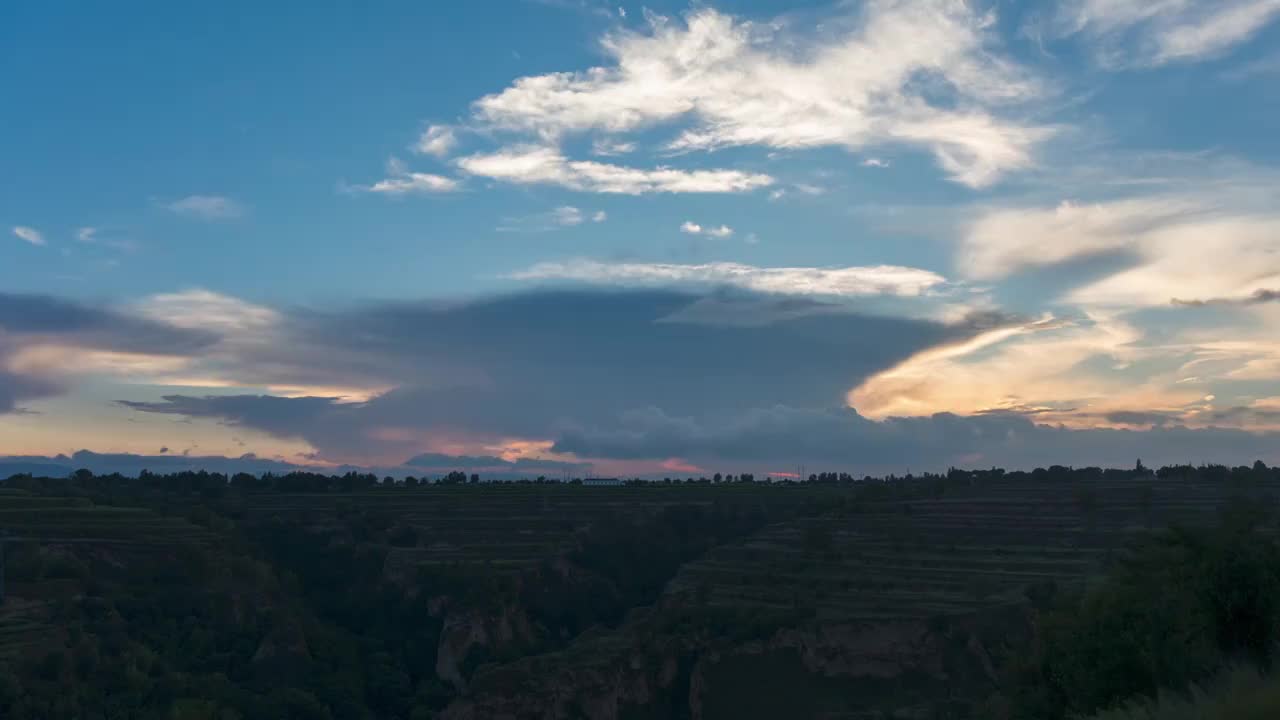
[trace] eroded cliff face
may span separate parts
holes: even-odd
[[[937,621],[907,620],[841,624],[816,624],[779,630],[767,640],[740,643],[703,652],[692,672],[688,703],[691,720],[787,716],[799,718],[863,712],[892,718],[939,717],[945,706],[947,713],[980,703],[998,689],[999,679],[992,657],[999,654],[1000,632],[990,632],[988,620],[976,616]],[[1020,610],[1011,610],[1012,617],[1002,619],[1016,626],[1024,621]]]
[[[487,612],[471,609],[448,610],[449,602],[434,603],[444,617],[442,630],[436,658],[435,674],[461,692],[467,689],[467,674],[472,668],[465,667],[469,656],[474,652],[486,657],[501,657],[520,647],[530,647],[537,639],[535,631],[526,613],[514,604],[504,604],[495,611]]]
[[[609,632],[585,636],[564,652],[524,658],[512,664],[488,668],[477,674],[469,694],[454,702],[441,717],[461,720],[475,718],[514,719],[535,718],[589,718],[603,720],[619,720],[627,709],[643,711],[669,707],[672,692],[689,673],[689,643],[676,638],[664,638],[657,644],[627,646],[625,639]],[[672,717],[667,712],[659,711],[653,717]]]
[[[993,655],[999,655],[1000,633],[990,631],[990,618],[956,618],[945,622],[913,620],[842,624],[809,624],[779,629],[764,639],[739,641],[700,630],[677,633],[657,633],[662,609],[633,619],[616,632],[585,635],[564,652],[534,657],[479,672],[467,695],[451,705],[442,716],[454,720],[489,718],[566,718],[681,717],[693,720],[740,720],[751,717],[812,717],[827,713],[875,712],[887,717],[931,717],[935,709],[929,698],[946,698],[948,702],[978,702],[996,690],[998,679]],[[1000,622],[1022,623],[1021,610],[1006,609],[1016,617],[1000,618]]]

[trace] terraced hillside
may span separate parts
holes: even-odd
[[[764,523],[794,514],[839,490],[763,484],[652,485],[609,487],[533,483],[385,488],[360,492],[252,494],[227,502],[230,515],[280,571],[295,574],[318,614],[363,637],[382,632],[385,624],[371,625],[364,618],[402,615],[414,630],[389,634],[385,641],[411,658],[415,682],[439,683],[438,695],[462,691],[479,665],[559,648],[590,627],[616,625],[630,608],[653,603],[682,564],[716,545],[753,531]]]
[[[4,601],[0,605],[0,659],[16,663],[66,645],[68,628],[62,621],[70,606],[84,596],[86,585],[106,566],[121,568],[147,558],[152,561],[174,558],[182,549],[205,545],[213,538],[207,530],[180,518],[164,516],[147,509],[96,505],[85,498],[36,495],[18,490],[6,489],[0,493],[0,539],[4,544]]]
[[[637,615],[616,633],[585,637],[563,653],[479,672],[472,697],[456,704],[450,717],[482,717],[493,713],[568,716],[579,710],[558,704],[556,698],[591,697],[624,715],[652,702],[637,699],[682,695],[674,701],[699,718],[771,717],[772,711],[816,717],[880,717],[884,713],[943,713],[939,716],[971,717],[978,703],[998,690],[1001,659],[1015,639],[1028,633],[1027,599],[1055,588],[1077,586],[1100,574],[1114,555],[1146,528],[1211,522],[1224,505],[1241,496],[1258,505],[1280,495],[1280,483],[1273,479],[1242,484],[1139,477],[1050,483],[1025,478],[958,484],[908,500],[847,499],[823,515],[798,517],[771,524],[743,540],[719,546],[681,568],[654,611]],[[908,697],[952,698],[926,707],[913,707]],[[733,629],[753,625],[759,633],[745,641]],[[796,689],[779,704],[779,682]],[[669,676],[634,669],[667,667]]]
[[[420,567],[484,566],[495,572],[516,572],[558,557],[575,547],[577,534],[591,528],[615,522],[633,522],[657,515],[665,508],[726,506],[769,508],[775,512],[807,506],[820,507],[824,495],[838,496],[839,490],[758,484],[709,484],[596,487],[556,484],[496,484],[475,486],[445,485],[407,489],[344,493],[261,494],[247,496],[239,512],[244,523],[258,526],[274,521],[297,523],[317,532],[339,532],[350,527],[350,518],[362,515],[384,522],[388,531],[385,546],[388,573],[403,576]]]
[[[84,717],[108,707],[105,717],[504,718],[953,718],[996,717],[1011,649],[1032,645],[1034,608],[1056,588],[1080,586],[1099,574],[1131,537],[1172,522],[1205,523],[1235,497],[1261,508],[1280,495],[1280,472],[1256,467],[1162,472],[1053,470],[1035,474],[966,473],[903,479],[776,484],[694,483],[590,487],[554,484],[392,485],[365,478],[298,477],[231,479],[206,473],[138,478],[19,479],[0,493],[0,529],[7,531],[8,597],[0,610],[0,717]]]
[[[775,524],[743,542],[718,548],[684,567],[668,589],[668,593],[699,593],[709,604],[735,607],[814,608],[820,620],[872,620],[920,618],[977,611],[1001,602],[1022,602],[1026,589],[1037,584],[1079,582],[1100,571],[1110,554],[1138,532],[1175,523],[1210,522],[1218,509],[1234,495],[1280,496],[1280,484],[1261,484],[1246,488],[1145,478],[1121,481],[1044,484],[1025,481],[992,483],[931,499],[865,503],[836,514]]]

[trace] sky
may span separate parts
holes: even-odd
[[[461,467],[503,475],[789,473],[800,466],[872,473],[963,467],[1280,461],[1280,16],[1280,0],[912,0],[657,2],[497,0],[481,3],[98,3],[14,0],[0,8],[0,457],[102,466],[405,467],[427,475]]]

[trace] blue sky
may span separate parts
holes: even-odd
[[[395,464],[419,452],[587,463],[638,473],[748,461],[755,470],[802,461],[904,467],[929,444],[909,433],[959,433],[914,464],[1092,462],[1192,447],[1199,456],[1275,452],[1280,420],[1280,173],[1280,4],[1273,0],[1152,0],[599,3],[588,0],[505,0],[491,3],[205,4],[8,3],[0,13],[0,399],[1,454],[44,456],[84,448],[106,452],[255,453],[289,462]],[[896,455],[848,450],[885,431],[904,434]],[[420,408],[446,400],[479,408],[460,421]],[[136,338],[161,331],[193,335],[178,349]],[[940,412],[982,428],[921,429]],[[770,361],[772,345],[796,348],[795,364]],[[799,426],[831,440],[827,446],[798,441]],[[745,436],[770,451],[746,461]],[[708,337],[737,353],[717,357]],[[642,366],[626,360],[652,347]]]

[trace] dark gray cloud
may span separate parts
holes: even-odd
[[[364,375],[382,377],[396,389],[365,402],[349,403],[326,397],[290,398],[263,396],[202,397],[170,396],[159,402],[123,402],[135,410],[215,419],[284,437],[305,439],[329,459],[359,457],[372,451],[421,450],[377,438],[379,428],[462,431],[483,436],[552,437],[560,427],[601,424],[630,409],[654,406],[674,414],[734,413],[779,404],[820,407],[840,402],[846,392],[864,378],[932,345],[968,336],[1001,320],[987,315],[959,325],[859,314],[847,306],[740,295],[701,296],[667,291],[544,291],[459,303],[405,303],[371,306],[341,313],[295,313],[289,320],[288,339],[264,348],[271,355],[242,357],[243,372],[280,372],[280,382],[296,382],[287,369],[302,366],[315,376],[332,371],[335,383],[358,354]]]
[[[754,411],[713,423],[668,415],[654,408],[624,413],[612,427],[573,429],[562,434],[552,450],[600,457],[627,458],[683,457],[698,462],[778,463],[786,461],[883,472],[911,468],[940,470],[950,466],[1002,465],[1020,467],[1056,464],[1125,466],[1139,456],[1150,463],[1238,463],[1261,457],[1271,462],[1280,457],[1280,434],[1248,432],[1229,428],[1195,429],[1170,425],[1139,431],[1100,428],[1079,430],[1037,423],[1019,414],[992,414],[968,417],[944,413],[926,417],[870,420],[849,409],[812,410],[780,406]]]
[[[590,465],[528,459],[509,462],[497,457],[485,456],[454,456],[439,454],[422,454],[401,465],[383,466],[340,465],[333,467],[318,467],[291,463],[283,460],[258,457],[251,453],[237,457],[168,454],[163,448],[160,454],[102,453],[80,450],[70,455],[40,456],[0,456],[0,480],[19,474],[54,477],[64,477],[79,469],[88,469],[97,474],[117,473],[135,477],[144,470],[156,473],[169,473],[202,470],[230,475],[243,472],[259,475],[268,472],[278,474],[299,471],[339,475],[351,471],[403,478],[410,475],[435,478],[456,470],[479,473],[486,479],[506,480],[536,477],[542,475],[559,477],[566,472],[579,476],[587,472]]]
[[[667,291],[542,291],[459,303],[400,303],[368,306],[340,313],[292,313],[288,322],[290,342],[270,345],[270,358],[245,357],[242,362],[284,372],[295,365],[340,376],[358,358],[363,373],[386,378],[396,389],[360,403],[330,397],[210,396],[171,395],[158,402],[124,402],[137,411],[208,418],[310,443],[322,458],[340,461],[370,457],[410,457],[422,451],[421,440],[435,433],[548,439],[556,452],[594,459],[657,460],[675,457],[718,467],[739,464],[751,469],[802,462],[873,471],[944,468],[949,465],[1130,464],[1140,455],[1151,462],[1228,462],[1255,457],[1276,461],[1276,437],[1223,428],[1187,429],[1158,413],[1120,413],[1110,421],[1154,425],[1150,430],[1073,430],[1036,423],[1028,413],[995,413],[969,417],[951,415],[871,421],[842,406],[846,392],[868,376],[923,350],[1014,321],[998,314],[976,316],[959,325],[861,314],[847,305],[737,293],[698,295]],[[455,465],[488,466],[501,458],[428,456],[415,460],[442,471]]]
[[[238,457],[183,455],[145,455],[126,453],[99,453],[86,450],[80,450],[70,455],[40,456],[0,456],[0,479],[21,473],[55,477],[64,476],[77,469],[88,469],[98,474],[118,473],[134,477],[144,470],[159,473],[167,473],[202,470],[228,474],[243,472],[258,474],[266,472],[281,473],[299,469],[310,470],[281,460],[262,458],[249,454]]]
[[[718,318],[684,322],[681,316],[704,301],[700,296],[671,292],[547,291],[508,296],[455,305],[411,304],[383,305],[312,320],[304,335],[314,344],[347,346],[357,342],[365,353],[392,360],[427,387],[445,384],[493,389],[501,393],[522,392],[535,394],[542,415],[564,405],[597,405],[614,409],[649,404],[675,409],[741,401],[742,407],[789,400],[795,404],[827,403],[843,394],[852,383],[925,347],[972,332],[968,327],[957,328],[923,321],[862,315],[836,304],[827,312],[778,317],[776,321],[746,324],[734,320],[766,317],[765,300],[752,297],[720,298]]]
[[[1185,415],[1185,419],[1194,419],[1194,423],[1198,426],[1214,425],[1231,427],[1252,426],[1273,426],[1280,422],[1280,409],[1267,407],[1241,406],[1234,406],[1200,411],[1190,415]],[[1158,425],[1183,424],[1184,416],[1176,413],[1153,411],[1114,411],[1101,416],[1108,422],[1127,425]]]
[[[0,368],[17,352],[28,344],[54,341],[100,350],[141,353],[162,353],[172,355],[193,355],[212,345],[217,339],[215,335],[201,331],[182,329],[115,311],[96,308],[48,296],[0,293]],[[64,391],[63,385],[55,378],[33,373],[21,373],[0,369],[0,414],[12,412],[20,408],[19,402],[55,395]]]
[[[178,355],[190,355],[210,346],[218,340],[218,336],[210,332],[180,328],[111,309],[98,308],[44,295],[0,293],[0,331],[12,337],[34,336],[40,338],[73,339],[87,346],[97,349]]]
[[[55,338],[96,348],[188,355],[252,384],[341,385],[344,381],[377,382],[394,389],[359,403],[330,397],[168,395],[158,402],[120,401],[135,411],[206,419],[308,442],[320,460],[385,463],[427,474],[465,466],[490,468],[514,476],[582,470],[553,461],[420,454],[436,434],[484,439],[521,438],[551,440],[555,451],[592,459],[653,460],[678,457],[709,465],[744,463],[751,467],[798,462],[874,470],[953,465],[1128,464],[1139,455],[1154,461],[1230,461],[1256,456],[1275,462],[1275,436],[1222,428],[1188,429],[1158,413],[1123,413],[1108,420],[1153,426],[1149,431],[1073,430],[1037,424],[1025,413],[869,420],[841,406],[846,393],[867,377],[927,348],[963,339],[1015,320],[995,313],[952,324],[862,313],[850,305],[733,292],[704,294],[663,291],[541,291],[462,302],[375,304],[342,311],[281,311],[267,336],[225,343],[215,335],[40,296],[0,295],[0,360],[31,339]],[[195,458],[168,453],[155,456],[83,456],[101,471],[198,467],[285,469],[289,463],[257,458]],[[0,411],[12,411],[21,401],[60,391],[52,379],[0,372]],[[1253,409],[1234,409],[1208,421],[1227,424]]]
[[[177,415],[187,417],[208,417],[220,419],[230,424],[251,427],[279,437],[294,438],[305,437],[305,428],[308,423],[327,413],[336,413],[353,406],[345,406],[339,403],[337,398],[319,397],[289,398],[265,395],[253,395],[190,397],[178,395],[164,396],[162,402],[118,401],[121,405],[143,412]]]
[[[1175,421],[1175,417],[1166,413],[1151,411],[1140,411],[1123,410],[1106,413],[1103,418],[1111,423],[1129,425],[1164,425]]]
[[[1217,305],[1254,305],[1272,302],[1280,301],[1280,290],[1268,289],[1259,289],[1248,296],[1240,298],[1181,299],[1174,297],[1171,304],[1192,307],[1201,307]]]
[[[30,377],[0,370],[0,415],[21,410],[20,402],[56,394],[61,391],[61,387],[55,382],[37,377]],[[2,341],[0,344],[0,361],[4,360],[5,355]]]
[[[1274,425],[1280,422],[1280,408],[1240,406],[1221,408],[1197,415],[1197,422],[1230,425]]]

